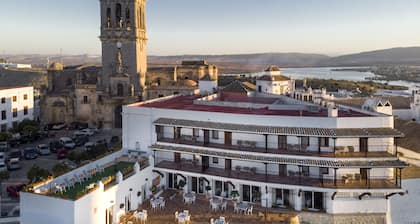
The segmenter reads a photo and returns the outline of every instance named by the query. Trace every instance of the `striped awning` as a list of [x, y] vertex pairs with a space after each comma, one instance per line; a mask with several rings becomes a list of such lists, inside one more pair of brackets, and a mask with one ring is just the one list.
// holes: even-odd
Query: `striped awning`
[[404, 168], [409, 165], [395, 157], [391, 158], [371, 159], [367, 160], [366, 158], [354, 159], [338, 159], [334, 158], [322, 159], [304, 159], [296, 157], [284, 157], [269, 155], [261, 155], [257, 156], [249, 154], [232, 153], [227, 150], [223, 152], [198, 148], [181, 147], [165, 145], [156, 144], [149, 147], [153, 150], [193, 154], [197, 154], [205, 156], [218, 157], [232, 159], [251, 161], [257, 162], [281, 164], [318, 167], [341, 168]]
[[402, 137], [405, 135], [396, 129], [388, 128], [341, 128], [337, 129], [327, 128], [316, 128], [294, 127], [284, 127], [266, 126], [250, 125], [226, 123], [188, 120], [178, 119], [160, 118], [153, 123], [156, 125], [190, 128], [197, 128], [222, 131], [250, 133], [274, 135], [285, 135], [304, 136], [327, 137], [342, 137], [346, 138], [359, 137], [377, 138], [394, 137]]

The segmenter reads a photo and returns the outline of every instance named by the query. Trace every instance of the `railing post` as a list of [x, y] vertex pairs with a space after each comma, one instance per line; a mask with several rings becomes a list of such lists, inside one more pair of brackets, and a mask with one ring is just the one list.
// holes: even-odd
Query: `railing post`
[[334, 168], [334, 186], [337, 187], [337, 169], [339, 168]]
[[267, 154], [268, 150], [268, 134], [264, 134], [265, 138], [265, 151]]
[[333, 141], [333, 148], [334, 158], [336, 154], [336, 139], [334, 136]]

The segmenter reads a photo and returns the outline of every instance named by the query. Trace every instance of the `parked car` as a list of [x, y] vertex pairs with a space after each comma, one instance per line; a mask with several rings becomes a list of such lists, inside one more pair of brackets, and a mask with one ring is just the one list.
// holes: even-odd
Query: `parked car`
[[23, 152], [23, 155], [26, 160], [36, 159], [38, 156], [38, 154], [36, 148], [32, 147], [27, 147], [29, 148], [25, 148]]
[[53, 141], [49, 143], [50, 149], [51, 152], [55, 153], [61, 149], [65, 148], [64, 147], [59, 141]]
[[14, 148], [19, 146], [20, 144], [20, 139], [19, 141], [20, 137], [19, 139], [13, 139], [9, 140], [8, 145], [9, 143], [9, 147]]
[[86, 136], [79, 136], [81, 137], [76, 137], [72, 138], [74, 142], [76, 145], [76, 146], [80, 147], [78, 146], [84, 146], [85, 143], [89, 141], [89, 138]]
[[6, 152], [8, 150], [9, 146], [8, 142], [4, 141], [0, 142], [0, 152]]
[[39, 155], [50, 155], [51, 153], [49, 145], [45, 144], [41, 144], [37, 146], [37, 151]]
[[73, 149], [77, 146], [76, 145], [71, 138], [67, 137], [61, 137], [59, 140], [60, 143], [67, 149]]
[[0, 163], [1, 161], [4, 162], [6, 161], [6, 157], [4, 152], [0, 152]]
[[59, 149], [61, 150], [57, 151], [57, 159], [59, 159], [59, 160], [67, 158], [67, 153], [68, 153], [66, 149], [62, 148], [64, 149]]
[[20, 150], [16, 149], [14, 150], [13, 150], [8, 153], [6, 161], [12, 159], [14, 159], [15, 158], [20, 160], [22, 158], [22, 154]]
[[86, 133], [84, 134], [88, 136], [92, 136], [97, 133], [93, 130], [94, 129], [87, 128], [80, 131], [83, 133]]
[[110, 143], [113, 144], [119, 143], [120, 139], [119, 136], [112, 136], [110, 140]]
[[11, 158], [6, 161], [6, 165], [8, 170], [14, 170], [19, 169], [21, 168], [20, 159], [21, 158]]
[[0, 172], [7, 171], [7, 167], [5, 161], [3, 160], [4, 161], [0, 161]]
[[48, 130], [61, 130], [65, 128], [66, 128], [67, 125], [64, 123], [56, 123], [48, 125]]
[[15, 198], [19, 198], [19, 192], [23, 190], [26, 185], [22, 183], [17, 183], [19, 184], [12, 185], [7, 187], [6, 189], [9, 196]]
[[88, 124], [87, 123], [77, 122], [72, 122], [69, 127], [70, 130], [79, 130], [83, 129], [88, 128]]
[[94, 142], [87, 142], [84, 146], [85, 150], [88, 151], [93, 149], [96, 145], [96, 143]]

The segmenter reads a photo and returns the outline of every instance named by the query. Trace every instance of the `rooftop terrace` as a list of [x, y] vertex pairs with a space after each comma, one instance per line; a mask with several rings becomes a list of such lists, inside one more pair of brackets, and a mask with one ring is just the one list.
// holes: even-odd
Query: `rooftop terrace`
[[[226, 113], [241, 114], [267, 115], [288, 116], [326, 117], [328, 117], [328, 111], [325, 107], [318, 110], [302, 110], [294, 109], [293, 104], [290, 105], [292, 109], [270, 109], [268, 105], [277, 105], [273, 98], [264, 98], [241, 96], [230, 97], [229, 99], [231, 103], [240, 102], [246, 102], [256, 104], [267, 104], [267, 107], [251, 108], [229, 106], [225, 104], [221, 105], [214, 105], [198, 104], [194, 102], [203, 96], [198, 95], [194, 95], [190, 96], [180, 96], [147, 102], [143, 102], [131, 105], [131, 106], [136, 107], [155, 108], [166, 109], [183, 110]], [[372, 115], [349, 109], [345, 111], [339, 109], [338, 116], [341, 117], [368, 117]], [[216, 99], [215, 101], [220, 101], [220, 99]], [[223, 101], [227, 101], [224, 97]]]

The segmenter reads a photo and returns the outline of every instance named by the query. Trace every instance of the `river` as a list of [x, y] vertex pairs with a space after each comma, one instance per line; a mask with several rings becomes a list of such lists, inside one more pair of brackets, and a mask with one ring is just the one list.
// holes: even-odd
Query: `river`
[[[355, 81], [365, 81], [370, 78], [377, 76], [371, 72], [364, 72], [345, 70], [347, 71], [337, 71], [334, 69], [337, 69], [366, 68], [364, 67], [307, 67], [305, 68], [281, 68], [282, 74], [291, 77], [295, 79], [312, 78], [323, 79], [346, 80]], [[397, 81], [388, 81], [374, 80], [375, 82], [386, 83], [390, 85], [396, 85], [405, 86], [409, 88], [410, 90], [416, 86], [420, 86], [420, 83], [417, 83], [399, 80]], [[263, 74], [260, 72], [256, 73], [242, 74], [248, 76], [257, 76]]]

